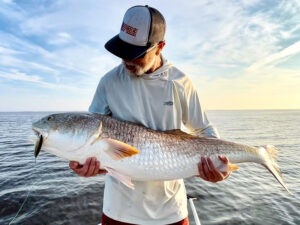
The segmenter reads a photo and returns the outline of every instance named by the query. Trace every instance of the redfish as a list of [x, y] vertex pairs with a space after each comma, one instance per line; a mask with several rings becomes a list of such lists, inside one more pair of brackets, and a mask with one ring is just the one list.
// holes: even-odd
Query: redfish
[[[38, 137], [35, 152], [35, 158], [43, 150], [68, 160], [79, 161], [82, 165], [88, 157], [95, 157], [100, 161], [102, 169], [106, 169], [110, 175], [119, 180], [130, 188], [135, 188], [131, 180], [147, 181], [150, 180], [171, 180], [189, 177], [199, 175], [198, 166], [202, 156], [211, 158], [215, 166], [221, 171], [231, 171], [239, 168], [234, 164], [250, 162], [261, 164], [268, 170], [287, 191], [289, 190], [282, 178], [279, 167], [276, 162], [277, 154], [276, 147], [269, 145], [262, 147], [253, 147], [219, 139], [200, 137], [186, 133], [180, 130], [160, 131], [156, 131], [131, 122], [121, 121], [106, 115], [83, 113], [61, 113], [47, 116], [32, 124], [32, 128]], [[222, 162], [217, 156], [227, 156], [230, 162], [229, 165]]]

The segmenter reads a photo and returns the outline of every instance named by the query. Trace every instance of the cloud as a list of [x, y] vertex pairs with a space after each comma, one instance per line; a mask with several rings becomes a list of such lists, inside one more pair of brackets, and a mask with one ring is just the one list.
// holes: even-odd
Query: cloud
[[1, 39], [0, 45], [3, 49], [4, 48], [16, 51], [21, 54], [34, 54], [39, 56], [40, 57], [46, 57], [52, 54], [44, 48], [39, 45], [34, 43], [34, 41], [31, 41], [27, 39], [27, 37], [18, 36], [18, 33], [14, 34], [0, 30], [0, 41]]
[[[47, 71], [56, 74], [58, 73], [58, 71], [48, 66], [35, 62], [31, 62], [26, 60], [20, 59], [17, 57], [12, 56], [7, 54], [2, 56], [0, 51], [0, 65], [2, 66], [16, 68], [26, 71], [29, 69], [34, 69], [42, 71]], [[10, 50], [10, 52], [13, 52], [15, 50]]]
[[[32, 35], [30, 34], [45, 36], [45, 35], [49, 36], [53, 33], [62, 32], [66, 32], [81, 40], [93, 40], [94, 42], [98, 42], [107, 38], [107, 33], [114, 31], [114, 33], [118, 31], [121, 24], [121, 18], [124, 16], [120, 14], [120, 7], [127, 3], [119, 2], [112, 2], [104, 1], [94, 0], [82, 2], [81, 1], [63, 0], [63, 1], [48, 3], [47, 7], [43, 10], [38, 11], [35, 15], [29, 17], [20, 24], [21, 32], [27, 35]], [[31, 11], [31, 9], [27, 7], [26, 11]], [[52, 10], [47, 10], [48, 7]]]
[[16, 70], [14, 74], [9, 74], [1, 72], [0, 73], [0, 77], [2, 77], [8, 79], [19, 80], [33, 82], [40, 82], [41, 78], [38, 76], [29, 76], [24, 73], [21, 73], [17, 71]]
[[22, 52], [15, 50], [3, 47], [0, 46], [0, 54], [2, 55], [6, 55], [19, 54]]
[[73, 40], [72, 39], [71, 35], [65, 32], [60, 32], [55, 36], [57, 37], [52, 38], [49, 40], [49, 44], [56, 45], [61, 45], [69, 43]]
[[300, 52], [300, 41], [299, 41], [284, 49], [279, 52], [272, 54], [261, 60], [257, 62], [256, 62], [247, 68], [246, 70], [251, 71], [255, 71], [261, 69], [262, 67], [269, 66], [273, 66], [283, 61], [288, 59], [288, 57], [289, 57]]
[[[59, 47], [55, 48], [50, 51], [40, 46], [21, 39], [11, 34], [0, 32], [0, 39], [2, 39], [2, 43], [0, 45], [0, 66], [2, 66], [2, 70], [16, 69], [22, 72], [40, 74], [48, 80], [54, 77], [57, 82], [59, 81], [75, 85], [82, 86], [83, 84], [88, 85], [98, 82], [101, 76], [118, 64], [120, 60], [110, 54], [106, 53], [103, 46], [99, 49], [94, 46], [72, 40], [72, 36], [65, 32], [58, 33], [59, 40], [55, 40], [55, 42]], [[72, 45], [60, 46], [68, 41], [72, 42]]]
[[[270, 6], [257, 1], [252, 1], [251, 5], [255, 5], [255, 7], [248, 6], [239, 2], [231, 1], [222, 2], [210, 1], [209, 2], [201, 1], [202, 4], [198, 3], [193, 3], [180, 7], [180, 10], [173, 7], [168, 8], [168, 12], [176, 18], [168, 18], [170, 23], [167, 32], [172, 33], [167, 36], [172, 38], [172, 42], [167, 44], [171, 45], [168, 49], [172, 57], [181, 59], [186, 57], [187, 61], [191, 62], [191, 60], [198, 64], [200, 62], [204, 64], [222, 64], [226, 63], [231, 64], [251, 64], [279, 50], [288, 42], [288, 38], [294, 38], [297, 34], [297, 29], [300, 13], [299, 6], [293, 9], [299, 12], [298, 18], [288, 17], [282, 13], [281, 8], [286, 7], [286, 1], [280, 4], [273, 2]], [[178, 12], [183, 8], [185, 14]]]
[[12, 4], [13, 2], [13, 0], [1, 0], [0, 2], [2, 2], [6, 4]]
[[[266, 84], [271, 84], [278, 89], [282, 83], [286, 85], [281, 89], [287, 92], [296, 93], [295, 84], [300, 85], [298, 77], [299, 72], [292, 61], [299, 48], [300, 24], [300, 5], [298, 0], [283, 1], [235, 0], [224, 1], [210, 0], [182, 2], [181, 0], [151, 1], [146, 0], [139, 4], [149, 4], [159, 9], [165, 17], [167, 22], [166, 46], [163, 53], [172, 63], [191, 76], [205, 97], [209, 103], [209, 108], [216, 108], [218, 97], [222, 96], [222, 107], [228, 108], [232, 98], [237, 105], [246, 102], [250, 98], [254, 105], [253, 94], [260, 91], [259, 87], [272, 93], [278, 93]], [[93, 0], [85, 1], [73, 0], [29, 2], [25, 4], [21, 1], [1, 1], [0, 8], [0, 62], [1, 72], [0, 81], [11, 88], [21, 89], [28, 84], [34, 84], [36, 92], [40, 91], [49, 96], [64, 90], [65, 95], [70, 94], [70, 102], [81, 96], [88, 98], [94, 91], [101, 76], [120, 63], [120, 59], [108, 53], [103, 47], [106, 41], [118, 33], [124, 13], [136, 1], [123, 1]], [[238, 99], [238, 94], [244, 97], [243, 101]], [[80, 88], [77, 94], [73, 91]], [[21, 94], [15, 98], [22, 98]]]
[[3, 20], [7, 19], [12, 23], [16, 22], [17, 21], [22, 21], [25, 15], [24, 11], [20, 8], [19, 8], [15, 2], [11, 0], [0, 0], [0, 15], [4, 16], [0, 19], [0, 23], [2, 19]]
[[13, 71], [13, 73], [9, 73], [3, 72], [0, 71], [0, 77], [4, 78], [8, 80], [14, 80], [23, 81], [27, 82], [34, 83], [44, 88], [55, 89], [62, 89], [76, 91], [80, 90], [80, 89], [75, 87], [59, 84], [51, 83], [43, 81], [41, 77], [34, 75], [28, 75], [25, 73], [24, 73], [17, 71]]

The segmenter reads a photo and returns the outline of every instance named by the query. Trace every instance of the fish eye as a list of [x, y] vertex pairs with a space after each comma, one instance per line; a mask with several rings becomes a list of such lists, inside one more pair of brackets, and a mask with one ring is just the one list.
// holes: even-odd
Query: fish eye
[[53, 118], [54, 117], [50, 116], [46, 119], [49, 121], [53, 120]]

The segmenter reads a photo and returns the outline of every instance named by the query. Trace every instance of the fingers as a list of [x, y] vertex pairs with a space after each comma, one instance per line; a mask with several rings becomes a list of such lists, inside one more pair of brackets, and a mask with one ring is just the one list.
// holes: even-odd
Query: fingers
[[78, 162], [74, 161], [70, 161], [69, 163], [69, 167], [73, 170], [77, 168], [78, 168], [79, 164]]
[[[201, 161], [198, 165], [199, 177], [207, 181], [215, 183], [222, 180], [226, 179], [229, 176], [230, 172], [227, 172], [223, 173], [217, 169], [212, 161], [209, 157], [205, 158], [206, 157], [201, 157]], [[229, 162], [228, 158], [225, 156], [219, 156], [219, 158], [223, 163], [228, 164]]]
[[[229, 165], [229, 159], [225, 156], [219, 156], [219, 159], [225, 164]], [[229, 170], [230, 171], [222, 172], [221, 172], [223, 175], [224, 179], [225, 179], [230, 175], [231, 171]]]
[[[103, 169], [98, 169], [102, 166], [101, 165], [99, 161], [97, 161], [98, 164], [97, 164], [95, 172], [97, 172], [97, 174], [102, 174], [107, 173], [107, 170]], [[99, 166], [97, 165], [99, 164]]]
[[69, 165], [70, 167], [77, 175], [87, 177], [95, 176], [95, 175], [99, 174], [100, 163], [95, 157], [91, 157], [87, 159], [83, 166], [79, 164], [80, 163], [74, 161], [70, 161]]
[[96, 174], [93, 174], [94, 170], [95, 170], [96, 158], [94, 158], [96, 157], [88, 158], [82, 168], [80, 168], [78, 172], [80, 173], [78, 175], [86, 177], [94, 176]]
[[96, 160], [96, 164], [93, 172], [93, 174], [97, 175], [95, 174], [99, 174], [100, 162]]
[[[87, 171], [85, 175], [87, 177], [93, 176], [94, 174], [94, 173], [96, 166], [97, 163], [95, 162], [97, 161], [96, 158], [93, 157], [93, 159], [92, 157], [87, 168]], [[99, 171], [99, 168], [98, 169]]]
[[[198, 167], [199, 177], [200, 177], [205, 180], [207, 180], [207, 178], [204, 172], [203, 165], [202, 166], [202, 161], [200, 162], [198, 163]], [[202, 158], [200, 159], [202, 160]]]
[[229, 162], [229, 159], [225, 156], [218, 156], [219, 159], [226, 164], [230, 163]]
[[217, 182], [223, 180], [224, 178], [223, 174], [217, 169], [210, 158], [208, 156], [207, 160], [208, 164], [211, 169], [211, 173], [213, 174], [214, 180], [210, 182]]
[[88, 158], [82, 167], [77, 169], [75, 172], [80, 176], [85, 176], [87, 174], [90, 163], [92, 159], [93, 158]]
[[202, 163], [205, 175], [206, 175], [208, 181], [213, 181], [214, 179], [214, 175], [211, 170], [206, 159], [204, 157], [200, 160], [202, 160]]
[[201, 157], [201, 162], [198, 164], [199, 176], [203, 179], [207, 181], [211, 181], [214, 180], [214, 175], [210, 170], [209, 166], [206, 159], [203, 157]]

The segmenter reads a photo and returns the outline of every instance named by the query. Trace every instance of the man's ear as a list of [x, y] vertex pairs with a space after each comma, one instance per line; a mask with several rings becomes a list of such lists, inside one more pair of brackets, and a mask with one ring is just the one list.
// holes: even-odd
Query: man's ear
[[160, 53], [164, 47], [165, 45], [165, 41], [160, 42], [157, 46], [158, 46], [157, 49], [156, 53], [154, 54], [159, 55], [160, 55]]

